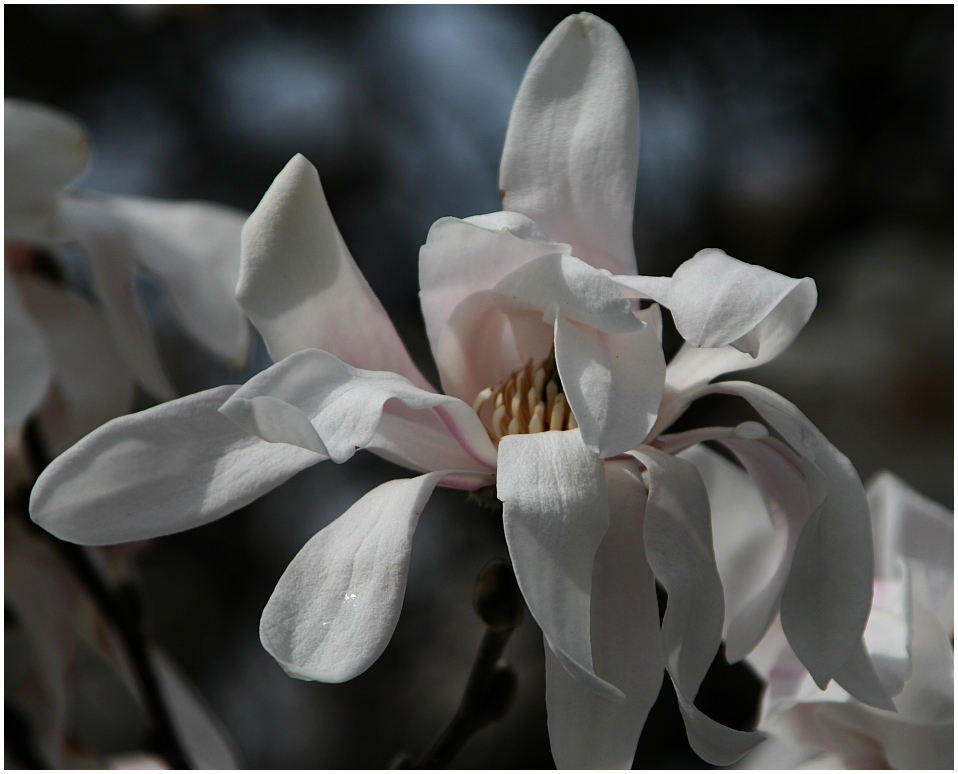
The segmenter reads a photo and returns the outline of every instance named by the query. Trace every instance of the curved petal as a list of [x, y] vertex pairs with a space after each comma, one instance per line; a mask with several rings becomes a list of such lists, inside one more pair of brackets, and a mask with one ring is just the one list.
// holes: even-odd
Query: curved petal
[[508, 315], [499, 308], [490, 292], [479, 291], [460, 302], [452, 313], [442, 331], [434, 350], [444, 393], [458, 398], [471, 405], [481, 390], [496, 385], [526, 363], [531, 356], [537, 363], [544, 359], [553, 345], [554, 336], [553, 327], [543, 322], [539, 315]]
[[370, 667], [386, 648], [398, 621], [406, 587], [412, 538], [422, 510], [446, 470], [410, 479], [398, 479], [379, 485], [350, 507], [345, 513], [310, 539], [283, 573], [261, 616], [260, 637], [264, 646], [290, 676], [301, 679], [338, 683], [354, 678]]
[[160, 688], [163, 692], [176, 731], [195, 769], [219, 770], [240, 768], [237, 752], [227, 733], [198, 692], [167, 656], [159, 649], [154, 647], [150, 650]]
[[500, 280], [492, 290], [493, 296], [502, 310], [514, 314], [534, 312], [543, 313], [545, 321], [552, 323], [557, 311], [572, 320], [608, 333], [626, 333], [641, 330], [646, 325], [633, 315], [630, 300], [624, 297], [616, 284], [606, 272], [594, 268], [580, 259], [569, 255], [551, 254], [529, 261]]
[[[810, 514], [808, 490], [803, 473], [787, 453], [770, 440], [729, 439], [720, 442], [733, 453], [746, 470], [761, 494], [777, 535], [775, 554], [777, 565], [771, 577], [737, 605], [737, 609], [726, 625], [726, 658], [731, 663], [741, 660], [756, 646], [779, 612], [782, 591], [789, 576], [792, 561], [802, 529]], [[739, 557], [744, 563], [749, 557]]]
[[814, 281], [809, 278], [797, 280], [760, 267], [737, 260], [716, 249], [704, 249], [681, 265], [674, 273], [669, 292], [669, 306], [680, 334], [693, 346], [711, 348], [730, 344], [756, 358], [763, 349], [771, 349], [776, 355], [787, 348], [807, 322], [817, 303], [817, 291]]
[[[240, 428], [267, 441], [292, 444], [329, 456], [334, 462], [341, 463], [351, 458], [357, 450], [369, 445], [378, 432], [386, 403], [394, 399], [415, 410], [432, 409], [446, 430], [442, 448], [453, 453], [445, 466], [462, 464], [463, 469], [488, 474], [496, 470], [496, 451], [478, 416], [471, 408], [456, 398], [423, 390], [395, 373], [355, 369], [322, 350], [303, 350], [292, 355], [254, 377], [234, 393], [219, 410]], [[405, 433], [401, 439], [414, 447], [421, 446], [426, 454], [439, 452], [428, 447], [436, 435]], [[413, 416], [407, 411], [403, 416], [408, 422]]]
[[854, 467], [793, 404], [766, 388], [746, 382], [724, 382], [700, 389], [694, 395], [727, 394], [744, 397], [801, 457], [812, 512], [800, 534], [781, 602], [782, 623], [790, 645], [822, 689], [859, 647], [871, 605], [873, 557], [870, 518], [863, 488]]
[[58, 197], [62, 190], [85, 170], [91, 156], [86, 130], [71, 116], [46, 106], [14, 99], [5, 99], [4, 227], [6, 236], [29, 242], [61, 241], [69, 237], [58, 221]]
[[626, 697], [623, 702], [611, 702], [593, 692], [587, 685], [569, 676], [546, 642], [546, 697], [550, 741], [556, 765], [561, 769], [631, 769], [637, 743], [647, 716], [661, 689], [663, 670], [655, 580], [645, 556], [643, 533], [646, 492], [634, 460], [618, 460], [604, 463], [610, 511], [610, 526], [596, 553], [592, 577], [591, 620], [591, 643], [595, 673], [622, 689]]
[[237, 299], [263, 337], [272, 358], [277, 362], [293, 353], [310, 348], [324, 349], [358, 368], [390, 371], [403, 375], [422, 389], [433, 389], [414, 364], [386, 312], [357, 267], [342, 238], [329, 209], [316, 169], [299, 153], [280, 172], [243, 228], [240, 276], [236, 291]]
[[34, 320], [40, 325], [53, 362], [55, 389], [54, 397], [44, 405], [40, 416], [41, 426], [50, 452], [55, 455], [107, 421], [130, 412], [133, 406], [134, 386], [130, 372], [117, 348], [111, 331], [100, 311], [77, 293], [31, 277], [23, 277], [16, 284]]
[[135, 255], [134, 239], [127, 224], [112, 211], [105, 196], [90, 194], [71, 194], [61, 197], [61, 220], [81, 244], [88, 258], [94, 290], [120, 349], [136, 380], [149, 394], [160, 400], [170, 400], [178, 395], [164, 369], [151, 331], [136, 295], [134, 285]]
[[503, 504], [503, 525], [518, 584], [532, 614], [551, 648], [569, 674], [605, 698], [622, 701], [624, 693], [594, 673], [590, 634], [590, 606], [593, 569], [596, 552], [610, 525], [609, 506], [602, 460], [586, 448], [578, 431], [570, 431], [506, 436], [500, 441], [497, 493]]
[[615, 456], [635, 447], [645, 439], [655, 422], [662, 395], [665, 372], [665, 361], [660, 341], [661, 319], [658, 306], [638, 313], [638, 318], [648, 324], [644, 330], [631, 333], [606, 333], [570, 322], [561, 314], [556, 318], [555, 331], [556, 361], [564, 390], [587, 446], [603, 458]]
[[553, 239], [571, 244], [574, 252], [593, 266], [621, 274], [635, 274], [632, 225], [638, 154], [638, 92], [634, 67], [624, 42], [612, 26], [591, 14], [583, 13], [565, 18], [544, 41], [529, 64], [512, 109], [500, 169], [500, 187], [504, 208], [525, 214], [531, 218]]
[[708, 495], [701, 477], [693, 464], [648, 446], [641, 446], [632, 453], [649, 471], [649, 492], [644, 530], [646, 553], [650, 566], [668, 594], [668, 604], [662, 624], [662, 646], [667, 668], [679, 688], [688, 696], [694, 697], [721, 643], [724, 614], [722, 586], [715, 562]]
[[240, 261], [240, 233], [247, 217], [244, 213], [222, 205], [200, 201], [178, 202], [118, 196], [107, 198], [106, 203], [129, 228], [136, 262], [150, 271], [168, 291], [173, 308], [185, 331], [223, 361], [238, 369], [246, 364], [250, 346], [249, 324], [235, 297]]
[[500, 279], [529, 261], [546, 254], [570, 254], [570, 246], [551, 242], [535, 223], [519, 213], [505, 211], [462, 219], [447, 217], [436, 221], [430, 228], [426, 242], [420, 249], [419, 262], [420, 297], [427, 333], [434, 356], [442, 369], [439, 345], [440, 337], [454, 310], [467, 297], [477, 292], [491, 289]]
[[727, 727], [709, 718], [694, 705], [692, 699], [684, 692], [673, 674], [672, 677], [680, 710], [682, 714], [690, 744], [697, 755], [707, 762], [716, 766], [728, 766], [740, 759], [767, 738], [762, 733], [741, 731]]
[[52, 376], [53, 366], [43, 334], [36, 324], [27, 314], [12, 277], [4, 270], [4, 357], [5, 391], [4, 418], [5, 432], [9, 432], [19, 427], [39, 405], [45, 396]]
[[145, 539], [187, 530], [220, 518], [249, 503], [325, 457], [294, 446], [267, 443], [244, 432], [216, 410], [239, 388], [229, 385], [202, 392], [111, 421], [89, 435], [54, 460], [39, 478], [31, 494], [30, 513], [35, 522], [63, 540], [90, 545], [103, 545]]

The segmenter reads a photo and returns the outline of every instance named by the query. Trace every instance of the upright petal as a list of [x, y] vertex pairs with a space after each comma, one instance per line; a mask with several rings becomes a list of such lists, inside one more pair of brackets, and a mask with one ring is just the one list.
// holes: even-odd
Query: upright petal
[[118, 196], [107, 198], [106, 203], [129, 227], [136, 262], [155, 276], [169, 293], [173, 308], [185, 331], [219, 358], [237, 368], [244, 367], [249, 353], [250, 339], [249, 324], [235, 297], [240, 261], [240, 234], [246, 219], [245, 213], [217, 204], [197, 201], [177, 202]]
[[503, 525], [519, 588], [551, 648], [569, 674], [603, 696], [621, 702], [625, 694], [594, 673], [590, 633], [591, 587], [595, 554], [610, 525], [609, 506], [602, 460], [586, 448], [578, 431], [505, 436], [500, 442], [497, 484], [498, 497], [503, 503]]
[[12, 277], [4, 270], [4, 352], [5, 394], [4, 415], [5, 433], [17, 429], [39, 405], [47, 391], [53, 371], [53, 366], [43, 334], [34, 321], [28, 316]]
[[644, 330], [628, 333], [607, 333], [570, 322], [562, 315], [558, 315], [555, 326], [555, 342], [556, 360], [563, 387], [586, 444], [593, 451], [605, 458], [620, 454], [640, 444], [654, 425], [661, 400], [665, 373], [665, 362], [660, 340], [661, 322], [659, 308], [654, 306], [636, 315], [648, 325]]
[[508, 126], [500, 171], [500, 185], [504, 208], [528, 215], [554, 240], [572, 244], [573, 252], [594, 266], [620, 274], [635, 274], [632, 223], [638, 159], [638, 93], [634, 67], [625, 44], [612, 26], [588, 13], [567, 17], [549, 35], [530, 62], [516, 98]]
[[700, 389], [694, 395], [717, 394], [737, 395], [746, 399], [801, 457], [812, 511], [801, 532], [783, 594], [781, 608], [782, 624], [790, 644], [819, 686], [823, 688], [859, 647], [871, 605], [873, 560], [870, 518], [863, 488], [854, 467], [795, 406], [766, 388], [746, 382], [724, 382]]
[[[453, 397], [425, 391], [395, 373], [355, 369], [322, 350], [304, 350], [292, 355], [251, 379], [225, 402], [220, 411], [242, 429], [267, 441], [295, 445], [329, 456], [337, 463], [345, 462], [359, 449], [368, 446], [379, 432], [381, 440], [388, 440], [388, 429], [400, 430], [395, 421], [380, 427], [386, 402], [397, 401], [416, 411], [431, 410], [432, 420], [423, 419], [421, 426], [429, 431], [418, 436], [407, 427], [400, 436], [392, 439], [395, 453], [413, 457], [418, 454], [433, 456], [442, 451], [451, 455], [445, 462], [488, 475], [495, 471], [496, 451], [480, 420], [472, 408]], [[416, 421], [413, 413], [399, 411], [394, 416], [408, 422]], [[412, 447], [403, 451], [399, 440]], [[443, 444], [430, 449], [432, 443]]]
[[61, 198], [60, 219], [80, 243], [88, 258], [94, 289], [120, 350], [139, 384], [151, 395], [160, 400], [171, 400], [177, 394], [164, 369], [151, 331], [135, 292], [134, 277], [136, 253], [133, 236], [127, 224], [112, 211], [105, 196], [91, 194], [71, 194]]
[[661, 689], [663, 670], [655, 580], [645, 556], [643, 532], [646, 492], [634, 460], [618, 460], [604, 463], [610, 510], [610, 526], [596, 553], [592, 578], [591, 635], [593, 662], [597, 674], [623, 690], [626, 700], [612, 703], [569, 675], [546, 643], [546, 697], [550, 741], [556, 765], [561, 769], [631, 769], [637, 743], [647, 716]]
[[571, 246], [551, 242], [535, 223], [519, 213], [504, 211], [462, 219], [447, 217], [439, 220], [431, 226], [425, 243], [420, 249], [419, 267], [420, 297], [428, 337], [436, 360], [440, 362], [439, 339], [454, 310], [464, 299], [477, 292], [491, 289], [503, 277], [533, 259], [548, 254], [570, 254]]
[[421, 513], [438, 482], [448, 471], [439, 471], [415, 478], [391, 480], [370, 491], [338, 518], [308, 541], [283, 573], [261, 616], [260, 637], [264, 646], [290, 676], [302, 679], [338, 683], [354, 678], [370, 667], [386, 648], [398, 621], [406, 588], [412, 539]]
[[331, 214], [315, 167], [298, 153], [276, 178], [243, 228], [241, 270], [236, 292], [238, 300], [266, 342], [270, 354], [275, 362], [303, 349], [316, 348], [328, 351], [357, 368], [387, 370], [403, 375], [422, 389], [433, 389], [414, 364], [385, 311], [354, 262]]
[[271, 444], [244, 432], [216, 410], [239, 388], [231, 385], [202, 392], [111, 421], [89, 435], [54, 460], [43, 473], [32, 490], [30, 508], [32, 520], [61, 539], [88, 545], [103, 545], [150, 538], [186, 530], [215, 520], [249, 503], [325, 456], [287, 444]]
[[52, 108], [16, 99], [5, 99], [4, 225], [6, 236], [29, 242], [61, 241], [68, 237], [58, 220], [58, 198], [62, 190], [85, 170], [89, 162], [90, 152], [86, 131], [73, 117]]
[[101, 425], [132, 410], [134, 395], [132, 376], [115, 343], [112, 332], [99, 310], [77, 293], [35, 278], [23, 277], [16, 284], [34, 319], [41, 327], [53, 364], [55, 384], [53, 393], [42, 409], [40, 423], [50, 452], [55, 455]]

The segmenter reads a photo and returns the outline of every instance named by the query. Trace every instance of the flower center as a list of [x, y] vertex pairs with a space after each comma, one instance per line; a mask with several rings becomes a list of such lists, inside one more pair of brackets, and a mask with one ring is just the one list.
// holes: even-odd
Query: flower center
[[552, 430], [569, 430], [579, 427], [562, 390], [553, 349], [545, 360], [536, 368], [531, 357], [526, 365], [518, 369], [495, 387], [489, 387], [481, 391], [474, 401], [473, 408], [481, 418], [487, 404], [491, 405], [491, 419], [483, 419], [493, 441], [498, 442], [504, 435], [542, 432]]

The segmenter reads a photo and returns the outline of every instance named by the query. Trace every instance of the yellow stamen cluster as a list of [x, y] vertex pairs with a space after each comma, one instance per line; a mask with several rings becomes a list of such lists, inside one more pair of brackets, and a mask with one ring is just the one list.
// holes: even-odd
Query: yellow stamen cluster
[[514, 372], [494, 388], [490, 387], [481, 391], [475, 399], [473, 407], [479, 416], [486, 404], [491, 402], [492, 408], [491, 420], [485, 421], [492, 441], [497, 442], [505, 435], [543, 432], [550, 430], [570, 430], [578, 426], [562, 390], [555, 362], [554, 354], [550, 354], [537, 369], [531, 358], [526, 365]]

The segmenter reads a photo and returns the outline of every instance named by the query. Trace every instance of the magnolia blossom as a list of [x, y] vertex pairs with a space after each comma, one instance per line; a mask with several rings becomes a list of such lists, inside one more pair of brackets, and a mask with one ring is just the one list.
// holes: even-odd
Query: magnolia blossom
[[895, 712], [865, 706], [835, 684], [821, 692], [792, 652], [777, 622], [747, 661], [768, 683], [763, 700], [760, 728], [772, 737], [741, 762], [747, 768], [866, 768], [953, 769], [953, 644], [954, 633], [953, 564], [954, 514], [917, 493], [892, 474], [883, 471], [874, 477], [867, 489], [875, 538], [875, 596], [865, 635], [866, 645], [883, 683], [894, 698]]
[[[613, 27], [584, 13], [562, 21], [530, 62], [510, 118], [500, 172], [503, 212], [434, 223], [420, 252], [421, 306], [444, 394], [424, 379], [353, 261], [333, 220], [314, 167], [299, 155], [281, 172], [244, 228], [238, 297], [277, 363], [241, 387], [221, 387], [113, 421], [54, 462], [35, 487], [30, 508], [35, 521], [63, 538], [96, 545], [186, 530], [228, 514], [321, 459], [342, 463], [364, 448], [423, 475], [378, 486], [308, 542], [283, 574], [263, 614], [260, 639], [289, 675], [337, 683], [361, 674], [382, 654], [396, 625], [405, 589], [411, 541], [420, 513], [436, 485], [472, 490], [495, 486], [517, 582], [546, 642], [548, 716], [553, 753], [559, 767], [628, 768], [665, 671], [673, 681], [693, 748], [710, 763], [732, 764], [763, 737], [726, 728], [702, 714], [692, 702], [724, 635], [736, 659], [753, 649], [779, 612], [790, 644], [819, 685], [835, 679], [863, 701], [887, 707], [888, 699], [861, 641], [871, 599], [872, 547], [865, 494], [852, 466], [793, 405], [762, 387], [744, 382], [709, 383], [720, 374], [765, 363], [789, 346], [816, 306], [816, 286], [737, 261], [716, 250], [703, 250], [668, 277], [637, 277], [631, 236], [638, 149], [638, 97], [633, 62]], [[773, 520], [769, 549], [743, 563], [738, 584], [725, 585], [715, 558], [723, 525], [712, 522], [707, 485], [696, 464], [680, 456], [707, 439], [724, 443], [751, 474]], [[764, 422], [663, 434], [695, 399], [715, 392], [745, 398]], [[666, 369], [661, 344], [661, 305], [669, 308], [686, 344]], [[668, 608], [660, 628], [655, 580], [668, 592]]]
[[[85, 129], [72, 117], [41, 105], [11, 99], [5, 100], [5, 370], [5, 430], [15, 429], [47, 399], [41, 422], [54, 451], [59, 451], [104, 422], [131, 410], [135, 383], [156, 399], [169, 400], [177, 395], [161, 363], [149, 325], [138, 304], [134, 287], [135, 271], [144, 270], [160, 280], [185, 331], [221, 360], [239, 368], [245, 363], [249, 347], [249, 327], [233, 293], [239, 270], [240, 236], [244, 215], [225, 206], [198, 202], [170, 202], [137, 197], [106, 195], [69, 190], [90, 163], [90, 147]], [[65, 286], [43, 281], [27, 272], [32, 247], [47, 247], [77, 242], [86, 256], [97, 305]]]

